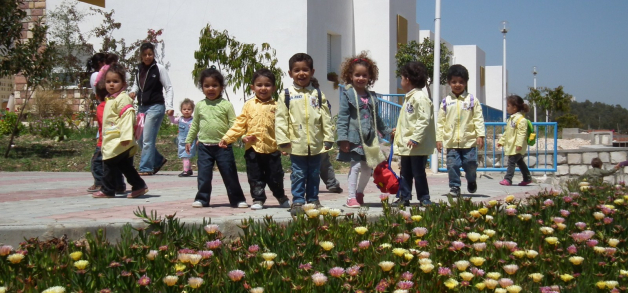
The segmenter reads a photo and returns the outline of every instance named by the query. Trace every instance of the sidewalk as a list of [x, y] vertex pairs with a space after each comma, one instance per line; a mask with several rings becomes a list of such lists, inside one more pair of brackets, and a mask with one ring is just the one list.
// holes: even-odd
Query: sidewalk
[[[150, 190], [148, 194], [134, 199], [119, 196], [114, 199], [95, 199], [84, 190], [94, 182], [90, 173], [20, 172], [12, 173], [0, 172], [0, 244], [16, 245], [25, 238], [38, 237], [45, 239], [52, 237], [59, 237], [65, 234], [71, 239], [78, 239], [88, 231], [95, 231], [100, 228], [106, 228], [108, 238], [114, 240], [119, 236], [121, 227], [128, 222], [135, 226], [142, 226], [142, 221], [135, 217], [133, 213], [138, 207], [146, 209], [147, 213], [154, 209], [161, 216], [174, 214], [187, 223], [202, 223], [203, 218], [211, 218], [212, 222], [222, 226], [222, 231], [229, 231], [237, 236], [238, 229], [236, 225], [244, 218], [260, 219], [266, 215], [272, 215], [275, 220], [289, 220], [290, 216], [286, 209], [280, 208], [267, 187], [268, 202], [265, 209], [256, 211], [249, 209], [234, 209], [229, 206], [223, 181], [219, 173], [214, 171], [211, 208], [191, 208], [197, 188], [196, 173], [193, 177], [183, 178], [177, 177], [178, 172], [161, 172], [155, 176], [144, 177]], [[514, 186], [508, 187], [499, 185], [500, 174], [494, 174], [493, 179], [484, 177], [478, 178], [478, 192], [470, 196], [473, 201], [487, 201], [491, 199], [504, 199], [509, 193], [519, 197], [525, 197], [526, 193], [534, 193], [551, 186], [546, 184], [523, 187]], [[341, 194], [329, 193], [321, 183], [320, 199], [323, 205], [341, 209], [345, 212], [357, 212], [359, 209], [349, 209], [343, 206], [346, 200], [347, 193], [346, 174], [338, 174], [337, 178], [345, 192]], [[445, 194], [449, 191], [447, 173], [427, 175], [433, 202], [446, 201]], [[365, 192], [369, 215], [381, 214], [380, 193], [374, 184], [369, 183]], [[245, 173], [239, 173], [239, 179], [249, 203], [251, 204], [248, 181]], [[289, 175], [285, 174], [284, 185], [288, 195], [290, 184]], [[520, 175], [515, 178], [514, 182], [520, 182]], [[466, 191], [464, 179], [462, 190]]]

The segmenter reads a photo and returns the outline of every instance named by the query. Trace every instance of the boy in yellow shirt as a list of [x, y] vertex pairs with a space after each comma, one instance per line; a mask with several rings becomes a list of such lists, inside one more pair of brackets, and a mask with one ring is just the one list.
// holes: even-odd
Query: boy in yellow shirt
[[485, 129], [483, 116], [480, 101], [466, 91], [469, 75], [468, 71], [464, 66], [457, 64], [450, 67], [447, 74], [447, 79], [452, 91], [442, 101], [438, 115], [436, 141], [438, 153], [442, 151], [444, 146], [447, 150], [447, 166], [449, 178], [450, 195], [460, 197], [461, 175], [460, 168], [464, 169], [467, 182], [467, 191], [474, 194], [477, 190], [476, 175], [477, 165], [477, 148], [481, 149], [484, 145]]

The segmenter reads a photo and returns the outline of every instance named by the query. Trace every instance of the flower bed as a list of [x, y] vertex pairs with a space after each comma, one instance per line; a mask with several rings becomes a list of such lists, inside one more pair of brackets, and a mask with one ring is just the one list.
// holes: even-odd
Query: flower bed
[[450, 205], [433, 205], [422, 211], [415, 207], [404, 211], [389, 208], [387, 198], [383, 195], [384, 216], [369, 220], [366, 213], [342, 214], [340, 210], [308, 207], [306, 214], [288, 223], [279, 223], [268, 217], [259, 221], [242, 220], [240, 237], [226, 241], [217, 225], [187, 226], [173, 215], [162, 218], [152, 211], [149, 216], [143, 209], [136, 212], [150, 227], [136, 231], [127, 225], [118, 244], [106, 242], [102, 231], [83, 240], [66, 243], [63, 238], [41, 243], [34, 239], [24, 242], [17, 249], [7, 246], [0, 247], [0, 292], [291, 292], [481, 292], [625, 292], [628, 281], [626, 242], [628, 222], [625, 187], [608, 185], [580, 187], [572, 182], [568, 192], [548, 191], [520, 201], [509, 195], [504, 202], [473, 203], [469, 200], [450, 201]]

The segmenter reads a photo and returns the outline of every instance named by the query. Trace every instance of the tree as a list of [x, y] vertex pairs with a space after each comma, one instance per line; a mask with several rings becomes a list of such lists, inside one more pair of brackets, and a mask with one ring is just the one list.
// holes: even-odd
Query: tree
[[570, 103], [574, 96], [564, 92], [563, 86], [559, 86], [553, 89], [545, 87], [539, 89], [535, 89], [531, 87], [528, 89], [530, 90], [525, 99], [529, 101], [530, 105], [535, 105], [541, 108], [542, 112], [547, 111], [549, 120], [555, 120], [557, 117], [556, 113], [569, 113], [570, 109]]
[[[283, 73], [281, 68], [277, 67], [276, 51], [270, 47], [269, 43], [262, 43], [261, 48], [254, 44], [242, 43], [238, 41], [233, 37], [229, 35], [228, 31], [218, 31], [214, 29], [208, 24], [201, 32], [199, 43], [200, 47], [194, 54], [196, 61], [192, 74], [195, 81], [196, 81], [201, 72], [214, 64], [218, 70], [225, 73], [225, 78], [228, 86], [232, 86], [234, 91], [243, 88], [244, 101], [246, 96], [251, 94], [250, 87], [246, 86], [251, 83], [252, 76], [256, 70], [263, 68], [268, 68], [275, 76], [278, 82], [277, 88], [284, 88], [281, 80]], [[274, 93], [274, 99], [278, 97], [278, 93]], [[225, 90], [228, 100], [229, 97]]]
[[[434, 70], [434, 41], [426, 37], [420, 44], [414, 40], [407, 44], [399, 44], [399, 49], [395, 56], [397, 68], [395, 76], [400, 77], [399, 68], [400, 68], [407, 63], [413, 61], [418, 61], [422, 63], [427, 67], [428, 79], [427, 88], [431, 99], [430, 87], [433, 83], [433, 78], [432, 74]], [[452, 53], [443, 42], [441, 45], [440, 68], [441, 74], [439, 84], [444, 85], [447, 83], [446, 74], [442, 74], [447, 72], [449, 68], [449, 63]]]
[[53, 67], [54, 67], [53, 58], [56, 53], [54, 46], [54, 42], [48, 42], [46, 37], [47, 31], [47, 26], [43, 25], [40, 19], [30, 30], [32, 37], [25, 39], [21, 39], [22, 27], [22, 21], [27, 17], [26, 12], [20, 9], [24, 2], [23, 0], [0, 0], [3, 8], [0, 12], [0, 34], [2, 38], [0, 42], [0, 52], [2, 56], [0, 64], [0, 76], [13, 75], [18, 73], [24, 76], [26, 80], [26, 89], [28, 93], [15, 124], [5, 155], [7, 158], [19, 126], [23, 117], [23, 113], [35, 89], [43, 83], [49, 77]]

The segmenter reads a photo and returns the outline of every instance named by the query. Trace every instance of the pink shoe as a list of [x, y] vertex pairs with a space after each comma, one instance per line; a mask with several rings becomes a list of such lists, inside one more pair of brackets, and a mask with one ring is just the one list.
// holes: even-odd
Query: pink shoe
[[532, 183], [532, 181], [523, 181], [519, 183], [518, 186], [526, 186]]
[[358, 192], [357, 194], [356, 192], [356, 199], [358, 203], [358, 204], [363, 205], [364, 203], [364, 193], [362, 193]]
[[361, 206], [358, 202], [356, 198], [349, 198], [346, 203], [345, 206], [349, 208], [360, 208]]
[[501, 185], [510, 186], [512, 185], [511, 182], [506, 179], [504, 179], [498, 183]]

